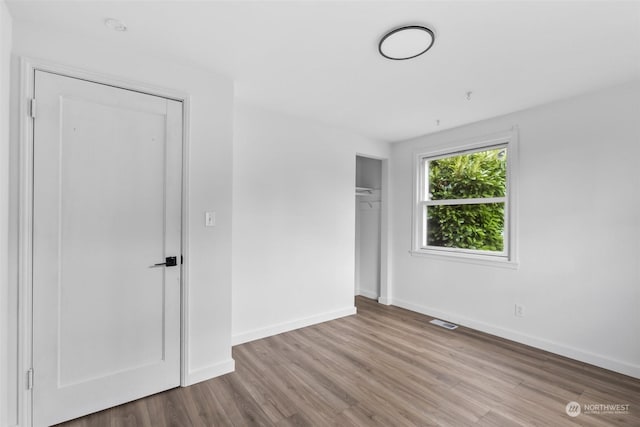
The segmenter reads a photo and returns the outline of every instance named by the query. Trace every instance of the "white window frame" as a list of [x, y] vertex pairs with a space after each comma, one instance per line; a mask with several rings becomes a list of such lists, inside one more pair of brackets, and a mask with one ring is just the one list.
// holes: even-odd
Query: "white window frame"
[[[424, 149], [414, 153], [414, 182], [412, 206], [413, 217], [411, 254], [416, 255], [448, 260], [468, 262], [479, 264], [503, 266], [513, 268], [517, 267], [516, 224], [516, 168], [518, 156], [518, 133], [516, 127], [508, 131], [464, 141], [454, 142]], [[433, 201], [422, 198], [426, 193], [425, 189], [427, 168], [427, 161], [488, 150], [498, 148], [507, 148], [507, 163], [506, 192], [504, 197]], [[495, 252], [470, 249], [428, 246], [424, 240], [426, 235], [426, 220], [424, 212], [426, 206], [490, 203], [505, 202], [504, 243], [504, 248], [502, 252]]]

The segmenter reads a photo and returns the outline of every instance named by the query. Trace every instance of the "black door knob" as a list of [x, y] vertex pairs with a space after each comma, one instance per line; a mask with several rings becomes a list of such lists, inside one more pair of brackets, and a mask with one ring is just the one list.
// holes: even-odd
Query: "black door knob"
[[177, 264], [177, 257], [173, 256], [174, 257], [166, 257], [164, 263], [159, 263], [153, 265], [155, 266], [164, 266], [169, 267], [176, 266]]

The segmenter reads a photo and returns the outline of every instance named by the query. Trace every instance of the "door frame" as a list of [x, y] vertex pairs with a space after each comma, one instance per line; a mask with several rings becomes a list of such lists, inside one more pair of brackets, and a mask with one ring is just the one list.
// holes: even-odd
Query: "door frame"
[[183, 106], [182, 164], [181, 227], [181, 253], [184, 260], [181, 266], [180, 319], [180, 385], [184, 387], [188, 385], [188, 331], [189, 307], [188, 303], [189, 227], [189, 136], [190, 98], [187, 93], [130, 80], [93, 72], [38, 59], [20, 57], [19, 141], [18, 240], [18, 408], [19, 425], [32, 426], [33, 391], [29, 388], [29, 371], [32, 367], [33, 345], [32, 277], [33, 261], [32, 255], [33, 237], [32, 229], [33, 223], [33, 121], [30, 110], [35, 88], [34, 83], [36, 71], [41, 71], [161, 97], [181, 102]]
[[[389, 158], [368, 154], [361, 152], [356, 152], [354, 159], [354, 166], [356, 161], [357, 157], [361, 157], [373, 159], [381, 161], [381, 185], [380, 194], [381, 198], [380, 221], [380, 284], [379, 295], [377, 300], [379, 304], [387, 305], [391, 304], [392, 287], [391, 280], [391, 253], [389, 249], [390, 241], [390, 173], [389, 169], [390, 165]], [[360, 256], [354, 254], [354, 267], [357, 263], [356, 257]], [[357, 272], [354, 276], [354, 292], [355, 290], [356, 276]], [[355, 211], [355, 215], [359, 214]]]

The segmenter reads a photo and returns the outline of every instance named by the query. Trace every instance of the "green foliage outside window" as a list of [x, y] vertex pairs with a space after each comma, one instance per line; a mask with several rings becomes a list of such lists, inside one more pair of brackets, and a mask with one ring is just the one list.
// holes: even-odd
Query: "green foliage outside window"
[[[460, 155], [428, 161], [428, 191], [430, 200], [441, 200], [506, 197], [506, 165], [507, 152], [505, 147], [491, 150]], [[501, 202], [488, 203], [427, 206], [427, 243], [431, 246], [493, 251], [502, 251], [504, 247], [504, 215], [505, 203]]]

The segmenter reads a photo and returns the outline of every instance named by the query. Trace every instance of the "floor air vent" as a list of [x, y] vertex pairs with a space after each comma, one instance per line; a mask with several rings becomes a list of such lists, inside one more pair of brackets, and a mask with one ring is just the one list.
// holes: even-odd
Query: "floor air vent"
[[431, 323], [437, 325], [450, 330], [454, 330], [455, 329], [459, 326], [448, 322], [437, 319], [434, 319], [429, 322]]

